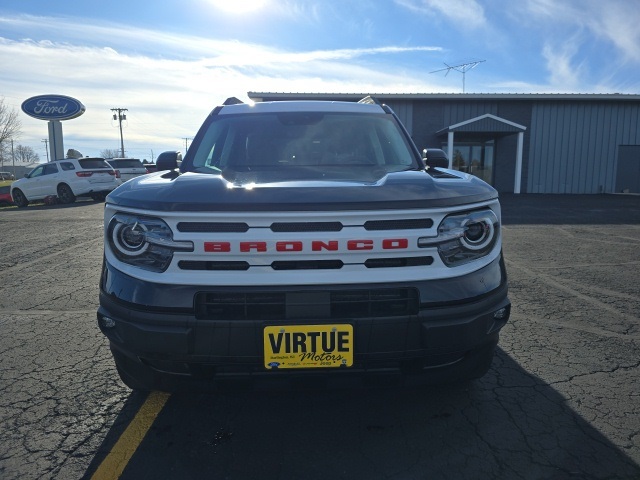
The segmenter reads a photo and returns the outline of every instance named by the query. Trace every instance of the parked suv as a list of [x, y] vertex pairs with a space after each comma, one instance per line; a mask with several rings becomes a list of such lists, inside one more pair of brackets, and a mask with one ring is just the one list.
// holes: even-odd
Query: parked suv
[[501, 213], [497, 191], [475, 176], [442, 168], [426, 168], [408, 133], [390, 108], [369, 98], [357, 103], [312, 101], [239, 104], [232, 99], [211, 111], [179, 166], [179, 152], [162, 153], [157, 159], [158, 173], [126, 182], [106, 197], [104, 216], [104, 257], [97, 324], [108, 339], [120, 378], [132, 389], [174, 389], [232, 378], [277, 378], [334, 379], [343, 384], [359, 377], [397, 375], [408, 384], [478, 378], [491, 366], [500, 331], [510, 316], [506, 271], [502, 256]]
[[106, 160], [119, 174], [121, 184], [133, 178], [149, 173], [149, 172], [144, 165], [139, 159], [125, 158], [115, 158]]
[[32, 201], [44, 199], [55, 195], [60, 203], [74, 203], [77, 197], [90, 197], [97, 201], [104, 200], [105, 196], [119, 185], [115, 170], [102, 158], [93, 158], [88, 157], [79, 159], [68, 159], [58, 160], [40, 165], [20, 179], [11, 184], [11, 195], [17, 207], [25, 207]]
[[14, 180], [14, 176], [12, 173], [8, 172], [0, 172], [0, 181], [7, 180]]

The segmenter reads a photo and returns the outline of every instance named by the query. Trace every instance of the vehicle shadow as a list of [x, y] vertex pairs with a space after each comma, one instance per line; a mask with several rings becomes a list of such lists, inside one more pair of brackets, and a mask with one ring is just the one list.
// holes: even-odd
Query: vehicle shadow
[[605, 225], [622, 224], [640, 224], [640, 195], [602, 194], [579, 195], [579, 194], [556, 195], [542, 194], [500, 194], [500, 199], [503, 225], [534, 224], [557, 225], [601, 224]]
[[[565, 398], [541, 379], [527, 372], [500, 348], [491, 370], [483, 379], [469, 384], [409, 388], [382, 388], [334, 390], [226, 391], [215, 394], [172, 395], [120, 477], [124, 480], [144, 478], [183, 479], [187, 478], [272, 479], [479, 479], [496, 478], [539, 479], [640, 479], [640, 467], [595, 427], [568, 406]], [[84, 477], [89, 478], [112, 447], [141, 399], [132, 394]]]
[[[89, 198], [78, 198], [75, 202], [67, 204], [58, 203], [50, 204], [46, 204], [41, 202], [37, 202], [31, 203], [26, 207], [22, 210], [34, 211], [53, 210], [73, 208], [79, 208], [100, 203], [105, 203], [101, 201], [99, 202]], [[14, 205], [6, 208], [18, 209], [20, 208]]]

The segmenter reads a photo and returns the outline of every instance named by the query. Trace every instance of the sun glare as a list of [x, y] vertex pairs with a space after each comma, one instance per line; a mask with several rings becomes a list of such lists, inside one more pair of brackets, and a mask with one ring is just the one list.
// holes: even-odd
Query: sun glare
[[216, 8], [232, 14], [244, 14], [253, 12], [261, 9], [269, 3], [269, 0], [209, 0], [210, 3]]

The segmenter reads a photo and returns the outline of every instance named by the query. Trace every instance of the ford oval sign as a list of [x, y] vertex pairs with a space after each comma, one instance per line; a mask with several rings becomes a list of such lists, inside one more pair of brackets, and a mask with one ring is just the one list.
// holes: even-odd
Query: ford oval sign
[[23, 112], [32, 117], [43, 120], [67, 120], [75, 118], [83, 114], [86, 110], [83, 104], [79, 101], [70, 97], [59, 95], [40, 95], [28, 99], [23, 102], [21, 107]]

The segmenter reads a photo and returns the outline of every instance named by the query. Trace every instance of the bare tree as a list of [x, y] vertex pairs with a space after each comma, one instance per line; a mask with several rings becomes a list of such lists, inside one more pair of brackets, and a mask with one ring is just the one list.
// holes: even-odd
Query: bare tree
[[35, 151], [32, 147], [20, 145], [17, 145], [14, 149], [14, 153], [16, 162], [29, 163], [36, 163], [40, 161], [39, 155]]
[[5, 158], [7, 151], [7, 144], [10, 140], [18, 137], [21, 130], [21, 123], [18, 117], [18, 112], [14, 109], [5, 104], [5, 99], [0, 97], [0, 155], [2, 155], [2, 164], [4, 164]]
[[105, 149], [100, 151], [100, 156], [103, 158], [119, 158], [121, 153], [120, 149]]

